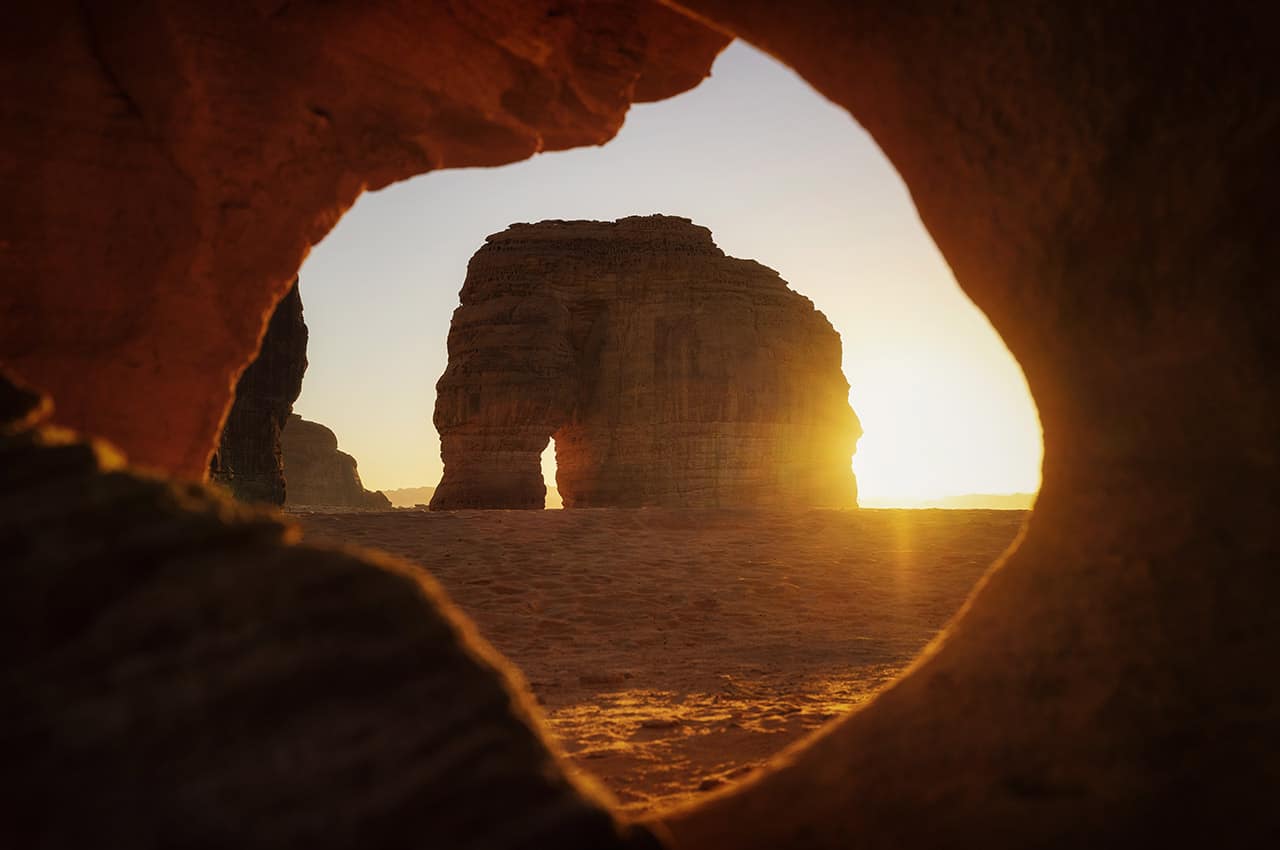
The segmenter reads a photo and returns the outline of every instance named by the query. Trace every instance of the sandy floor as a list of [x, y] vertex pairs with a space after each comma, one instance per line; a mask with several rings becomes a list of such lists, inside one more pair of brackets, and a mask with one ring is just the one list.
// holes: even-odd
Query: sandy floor
[[333, 540], [378, 547], [426, 566], [496, 646], [521, 667], [573, 762], [602, 780], [628, 810], [639, 811], [677, 803], [748, 774], [781, 748], [861, 701], [905, 666], [954, 613], [985, 568], [1014, 539], [1025, 513], [990, 511], [674, 511], [646, 510], [427, 513], [418, 511], [298, 515], [310, 540]]

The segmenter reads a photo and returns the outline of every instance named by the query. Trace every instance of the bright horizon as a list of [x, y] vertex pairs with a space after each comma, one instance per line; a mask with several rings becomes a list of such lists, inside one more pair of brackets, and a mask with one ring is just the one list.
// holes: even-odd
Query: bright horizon
[[[306, 378], [294, 412], [332, 428], [370, 490], [437, 485], [440, 477], [439, 439], [431, 422], [436, 382], [446, 366], [445, 341], [468, 261], [487, 236], [519, 221], [616, 218], [657, 213], [684, 216], [710, 229], [718, 246], [731, 256], [754, 259], [778, 271], [793, 289], [813, 300], [841, 334], [851, 402], [865, 429], [853, 462], [862, 504], [881, 506], [973, 493], [1035, 492], [1039, 489], [1042, 447], [1039, 421], [1021, 371], [984, 316], [965, 296], [923, 226], [901, 179], [863, 129], [783, 65], [738, 41], [718, 58], [710, 79], [676, 99], [633, 107], [619, 136], [602, 147], [547, 154], [502, 168], [438, 171], [363, 196], [302, 265], [300, 288], [310, 335]], [[554, 487], [554, 465], [543, 458], [547, 484]]]

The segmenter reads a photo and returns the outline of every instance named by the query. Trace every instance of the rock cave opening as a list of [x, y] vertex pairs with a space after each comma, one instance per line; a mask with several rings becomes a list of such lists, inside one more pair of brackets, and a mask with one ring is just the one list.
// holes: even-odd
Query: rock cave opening
[[[996, 847], [1263, 844], [1276, 833], [1277, 685], [1256, 666], [1276, 654], [1276, 372], [1274, 27], [1266, 4], [1226, 1], [1209, 10], [1140, 4], [900, 4], [805, 0], [784, 12], [768, 2], [477, 3], [175, 4], [19, 4], [5, 33], [2, 165], [9, 200], [0, 234], [5, 299], [0, 414], [7, 572], [4, 776], [15, 816], [3, 825], [13, 845], [173, 847], [212, 841], [278, 846], [398, 846], [409, 834], [445, 845], [730, 848], [933, 847], [941, 838]], [[544, 738], [525, 685], [420, 570], [369, 550], [312, 546], [275, 513], [248, 511], [198, 483], [207, 473], [234, 386], [306, 252], [363, 191], [433, 169], [497, 164], [610, 138], [632, 101], [666, 99], [698, 83], [731, 33], [768, 49], [866, 126], [896, 163], [966, 291], [1002, 331], [1036, 391], [1046, 430], [1045, 484], [1034, 515], [952, 624], [906, 674], [750, 783], [710, 774], [698, 804], [637, 821], [577, 779]], [[471, 563], [505, 575], [462, 575], [450, 590], [465, 604], [468, 584], [514, 599], [508, 619], [540, 627], [523, 649], [541, 651], [586, 623], [652, 648], [671, 669], [684, 663], [670, 633], [684, 615], [726, 607], [715, 595], [655, 596], [654, 574], [580, 575], [598, 603], [657, 620], [660, 629], [567, 617], [563, 580], [533, 583], [528, 541], [494, 528], [471, 534]], [[705, 702], [676, 693], [694, 711], [654, 716], [642, 701], [644, 672], [596, 664], [571, 681], [609, 690], [629, 741], [664, 740], [732, 699], [754, 700], [743, 668]], [[796, 599], [797, 581], [761, 582], [828, 535], [813, 523], [791, 527], [777, 563], [738, 550], [737, 597]], [[879, 550], [893, 581], [823, 590], [846, 607], [837, 633], [856, 641], [862, 628], [846, 612], [910, 592], [903, 528]], [[686, 574], [725, 554], [742, 535], [698, 518], [696, 537], [649, 549]], [[656, 543], [653, 512], [614, 513], [596, 561], [616, 561], [622, 541]], [[422, 363], [366, 341], [354, 387]], [[606, 222], [634, 212], [675, 211], [722, 228], [715, 214], [653, 209], [575, 211]], [[812, 126], [790, 120], [772, 159], [786, 159]], [[539, 698], [567, 682], [530, 663], [528, 682]], [[782, 216], [766, 229], [799, 233], [786, 206], [743, 204]], [[525, 512], [541, 522], [576, 523], [587, 511]], [[342, 424], [343, 444], [363, 455], [375, 441]], [[385, 547], [412, 561], [431, 547], [395, 540]], [[794, 634], [756, 631], [779, 647], [797, 646]], [[407, 326], [448, 312], [398, 311]], [[456, 534], [482, 511], [448, 516]], [[573, 539], [580, 528], [561, 524], [546, 536]], [[595, 747], [591, 765], [627, 754]], [[761, 728], [800, 713], [783, 706]], [[716, 145], [713, 171], [735, 147]]]
[[[369, 486], [381, 489], [397, 508], [463, 512], [460, 523], [420, 516], [414, 535], [353, 516], [307, 517], [315, 539], [368, 541], [427, 566], [498, 648], [523, 669], [573, 763], [600, 778], [631, 812], [653, 811], [738, 782], [783, 747], [865, 700], [907, 665], [953, 614], [984, 570], [1014, 538], [1039, 485], [1040, 429], [1022, 372], [986, 319], [960, 291], [891, 164], [856, 125], [776, 62], [741, 44], [731, 47], [704, 85], [670, 103], [635, 107], [618, 137], [602, 148], [546, 155], [497, 169], [436, 172], [363, 195], [300, 270], [314, 346], [298, 409], [335, 428]], [[833, 399], [854, 412], [830, 499], [811, 498], [816, 486], [794, 475], [767, 478], [743, 500], [697, 501], [705, 485], [642, 499], [638, 487], [608, 489], [576, 506], [694, 506], [692, 515], [574, 511], [575, 469], [557, 463], [556, 449], [576, 438], [565, 417], [600, 385], [546, 382], [580, 360], [604, 304], [615, 305], [608, 331], [618, 361], [643, 360], [647, 371], [613, 371], [604, 378], [620, 404], [662, 391], [659, 366], [677, 357], [706, 374], [688, 403], [709, 403], [736, 380], [759, 391], [732, 401], [739, 412], [822, 372], [811, 355], [779, 339], [835, 337]], [[622, 262], [590, 260], [593, 230], [635, 219], [651, 252], [678, 258], [657, 271], [696, 299], [628, 314], [617, 308], [645, 290]], [[779, 277], [830, 331], [787, 312], [742, 308], [746, 294]], [[730, 301], [706, 300], [698, 288], [725, 274], [687, 259], [713, 256], [750, 267]], [[801, 469], [764, 443], [742, 442], [735, 468]], [[811, 128], [801, 147], [770, 171], [758, 166], [797, 125]], [[616, 480], [681, 479], [659, 473], [661, 452], [650, 452]], [[1006, 509], [972, 522], [958, 513], [897, 516], [876, 508]], [[608, 290], [545, 298], [547, 288], [572, 289], [575, 267]], [[560, 508], [572, 509], [547, 517], [478, 516], [473, 509]], [[443, 454], [438, 454], [442, 387], [454, 394]], [[449, 439], [474, 451], [449, 482]], [[698, 511], [751, 507], [774, 511], [753, 519]], [[796, 444], [815, 450], [830, 437], [808, 426]], [[873, 510], [796, 515], [789, 509], [853, 507]], [[558, 336], [529, 336], [522, 329], [563, 323]], [[664, 447], [686, 441], [661, 433], [647, 439]], [[488, 432], [467, 419], [494, 411]], [[626, 237], [605, 251], [626, 256]]]
[[[434, 173], [364, 196], [312, 254], [270, 320], [257, 357], [243, 376], [210, 474], [243, 501], [284, 505], [316, 540], [371, 543], [425, 565], [523, 671], [574, 762], [600, 777], [631, 812], [653, 811], [736, 782], [757, 770], [774, 752], [870, 697], [939, 632], [986, 567], [1013, 539], [1038, 484], [1039, 425], [1022, 373], [988, 323], [957, 287], [892, 166], [863, 132], [786, 68], [738, 44], [727, 51], [709, 82], [673, 103], [637, 108], [619, 138], [600, 150], [553, 154], [496, 170]], [[519, 520], [471, 517], [461, 526], [360, 516], [393, 508], [439, 511], [571, 508], [560, 516]], [[845, 512], [863, 507], [1014, 508], [980, 520]], [[757, 167], [796, 125], [811, 128], [808, 146], [767, 169]], [[439, 434], [444, 474], [430, 464], [431, 422]], [[606, 513], [635, 507], [685, 512]]]
[[493, 169], [435, 171], [364, 195], [312, 251], [301, 271], [309, 324], [313, 329], [309, 373], [296, 409], [338, 433], [344, 450], [357, 457], [365, 486], [388, 492], [397, 505], [411, 507], [440, 482], [442, 466], [433, 428], [434, 384], [447, 369], [444, 317], [454, 313], [469, 262], [486, 238], [518, 222], [588, 219], [604, 221], [655, 213], [686, 217], [708, 229], [725, 253], [769, 265], [831, 321], [842, 342], [841, 364], [863, 432], [852, 461], [862, 507], [1029, 507], [1039, 486], [1042, 433], [1021, 369], [988, 321], [963, 293], [920, 220], [896, 170], [847, 113], [829, 104], [790, 70], [739, 41], [728, 47], [702, 85], [670, 101], [633, 107], [619, 135], [601, 148], [552, 153]]

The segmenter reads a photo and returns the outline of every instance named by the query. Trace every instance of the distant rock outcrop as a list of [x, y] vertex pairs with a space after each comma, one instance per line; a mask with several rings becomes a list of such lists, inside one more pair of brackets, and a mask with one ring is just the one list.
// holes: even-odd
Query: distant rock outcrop
[[291, 506], [319, 506], [382, 510], [391, 508], [391, 503], [382, 492], [365, 490], [360, 479], [355, 458], [338, 450], [337, 438], [329, 428], [294, 414], [289, 417], [282, 438], [285, 470], [288, 482], [287, 504]]
[[209, 470], [211, 479], [227, 488], [241, 501], [283, 505], [287, 496], [280, 441], [282, 432], [300, 391], [307, 364], [306, 356], [308, 336], [298, 285], [296, 281], [275, 309], [255, 359], [242, 374], [236, 386], [235, 401], [229, 413]]
[[856, 486], [849, 462], [862, 429], [849, 404], [838, 333], [808, 299], [791, 290], [775, 271], [753, 261], [727, 257], [714, 243], [709, 230], [677, 216], [646, 216], [610, 221], [556, 221], [514, 225], [495, 235], [473, 256], [448, 338], [449, 364], [438, 384], [434, 421], [441, 435], [444, 476], [431, 501], [432, 508], [542, 508], [545, 494], [539, 459], [550, 437], [556, 440], [557, 482], [565, 506], [856, 506]]
[[393, 507], [402, 508], [411, 508], [428, 504], [436, 488], [428, 486], [390, 489], [381, 491], [388, 499]]
[[[392, 506], [398, 508], [411, 508], [429, 505], [436, 488], [427, 486], [391, 489], [381, 491], [389, 500]], [[561, 509], [563, 505], [557, 489], [553, 487], [546, 487], [545, 509]]]

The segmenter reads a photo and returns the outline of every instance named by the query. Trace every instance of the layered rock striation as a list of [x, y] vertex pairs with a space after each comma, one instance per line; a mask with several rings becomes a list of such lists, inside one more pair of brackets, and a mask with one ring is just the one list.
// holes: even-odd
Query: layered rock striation
[[273, 313], [256, 358], [246, 369], [237, 383], [235, 399], [211, 463], [210, 479], [228, 488], [240, 501], [284, 505], [286, 492], [281, 436], [300, 391], [307, 364], [306, 354], [308, 337], [297, 280]]
[[566, 507], [628, 506], [723, 507], [795, 505], [856, 507], [856, 485], [849, 463], [862, 430], [848, 402], [849, 385], [841, 370], [841, 341], [827, 319], [774, 271], [754, 261], [728, 257], [714, 244], [710, 231], [683, 218], [659, 215], [608, 221], [555, 221], [516, 225], [490, 237], [471, 261], [448, 337], [449, 365], [438, 383], [434, 421], [441, 435], [444, 476], [432, 499], [432, 508], [543, 508], [545, 491], [539, 459], [550, 438], [556, 439], [557, 483]]
[[354, 457], [339, 450], [336, 435], [324, 425], [306, 420], [296, 414], [291, 414], [282, 436], [285, 473], [288, 481], [287, 504], [291, 506], [320, 506], [378, 510], [391, 508], [390, 500], [381, 492], [366, 490], [362, 484]]

